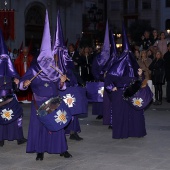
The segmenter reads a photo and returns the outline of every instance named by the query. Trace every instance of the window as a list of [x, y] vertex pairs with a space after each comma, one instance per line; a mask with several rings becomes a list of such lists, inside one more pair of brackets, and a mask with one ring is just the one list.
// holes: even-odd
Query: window
[[142, 9], [151, 9], [151, 0], [143, 0], [142, 3]]
[[170, 7], [170, 0], [166, 0], [166, 7]]
[[165, 26], [166, 30], [169, 29], [170, 29], [170, 19], [167, 19], [165, 22]]
[[128, 12], [135, 12], [136, 11], [135, 6], [135, 1], [133, 0], [129, 0], [128, 3]]
[[112, 11], [119, 11], [120, 9], [120, 1], [116, 0], [118, 1], [113, 1], [110, 3], [110, 7]]

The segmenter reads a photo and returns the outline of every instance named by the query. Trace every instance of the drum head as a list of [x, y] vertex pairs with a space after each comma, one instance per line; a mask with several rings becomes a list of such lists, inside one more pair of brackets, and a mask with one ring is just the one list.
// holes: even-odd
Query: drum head
[[133, 83], [131, 84], [130, 85], [130, 86], [125, 89], [127, 90], [125, 90], [123, 95], [125, 99], [127, 99], [131, 97], [136, 93], [137, 93], [137, 92], [141, 87], [141, 81], [137, 80]]
[[51, 98], [42, 104], [39, 108], [37, 112], [37, 115], [40, 116], [44, 116], [51, 113], [52, 112], [57, 109], [60, 105], [62, 101], [62, 98], [60, 96], [56, 96], [58, 97]]

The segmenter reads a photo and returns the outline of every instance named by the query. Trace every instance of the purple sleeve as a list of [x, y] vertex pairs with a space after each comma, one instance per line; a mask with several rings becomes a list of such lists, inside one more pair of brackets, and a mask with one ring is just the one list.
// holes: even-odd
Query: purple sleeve
[[29, 87], [25, 88], [23, 86], [24, 81], [29, 80], [33, 77], [32, 69], [30, 67], [20, 80], [19, 85], [19, 89], [22, 90], [28, 90], [26, 89]]
[[27, 90], [28, 88], [29, 87], [24, 88], [23, 85], [24, 81], [21, 81], [19, 84], [19, 89], [22, 90]]
[[105, 89], [109, 92], [111, 92], [114, 87], [116, 87], [112, 79], [114, 77], [108, 74], [105, 78], [104, 85]]

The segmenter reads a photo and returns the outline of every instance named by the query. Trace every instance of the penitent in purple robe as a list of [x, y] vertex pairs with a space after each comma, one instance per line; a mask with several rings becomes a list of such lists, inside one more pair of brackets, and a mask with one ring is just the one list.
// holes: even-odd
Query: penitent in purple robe
[[[42, 71], [31, 83], [31, 88], [33, 92], [36, 103], [36, 105], [32, 100], [31, 107], [31, 112], [29, 128], [28, 135], [27, 147], [26, 152], [29, 153], [33, 152], [40, 153], [46, 152], [50, 153], [54, 153], [56, 154], [65, 152], [68, 148], [65, 136], [65, 132], [64, 129], [62, 129], [56, 132], [50, 132], [39, 120], [36, 114], [37, 113], [36, 109], [43, 103], [52, 97], [54, 97], [59, 94], [58, 93], [57, 86], [58, 88], [58, 82], [55, 82], [48, 80], [48, 78], [44, 76], [43, 78], [43, 72]], [[26, 80], [30, 80], [40, 69], [38, 65], [32, 65], [26, 73], [21, 80], [20, 85], [20, 89], [23, 90], [23, 82]]]
[[[142, 137], [146, 135], [145, 123], [144, 112], [143, 110], [139, 110], [139, 111], [133, 109], [123, 98], [123, 93], [126, 87], [131, 83], [134, 78], [128, 77], [129, 76], [124, 76], [120, 77], [108, 74], [106, 77], [105, 82], [105, 87], [107, 90], [111, 95], [111, 104], [113, 109], [112, 112], [112, 129], [113, 129], [112, 133], [112, 137], [116, 139], [122, 138], [135, 137]], [[118, 90], [116, 91], [112, 91], [113, 87], [117, 87]]]
[[[78, 114], [77, 114], [73, 116], [72, 115], [72, 119], [69, 124], [65, 129], [66, 134], [70, 134], [71, 131], [78, 133], [82, 132], [81, 131], [80, 125], [78, 117]], [[73, 87], [77, 86], [77, 80], [74, 74], [73, 73], [72, 68], [73, 70], [73, 67], [72, 62], [69, 62], [67, 68], [67, 74], [66, 72], [67, 77], [71, 80], [70, 81], [66, 81], [66, 87]], [[81, 107], [80, 105], [79, 107]], [[79, 114], [81, 114], [80, 112]], [[67, 89], [66, 90], [67, 92]]]
[[[1, 124], [0, 122], [0, 141], [6, 140], [10, 141], [17, 140], [21, 140], [24, 138], [23, 134], [22, 121], [22, 117], [23, 111], [20, 105], [16, 99], [14, 94], [13, 94], [12, 85], [12, 78], [10, 77], [9, 76], [7, 80], [7, 77], [0, 77], [0, 99], [9, 95], [13, 95], [13, 96], [13, 100], [7, 104], [3, 105], [4, 106], [0, 107], [0, 116], [3, 116], [1, 115], [4, 109], [8, 110], [12, 110], [13, 111], [13, 115], [15, 115], [16, 119], [14, 118], [11, 119], [15, 119], [9, 123], [8, 122], [7, 120], [3, 120], [5, 121], [5, 124]], [[8, 83], [3, 86], [3, 79], [6, 79]]]
[[104, 90], [103, 99], [103, 108], [102, 106], [103, 111], [102, 109], [103, 115], [103, 125], [111, 125], [112, 123], [111, 107], [111, 95], [108, 91], [107, 93], [107, 90]]

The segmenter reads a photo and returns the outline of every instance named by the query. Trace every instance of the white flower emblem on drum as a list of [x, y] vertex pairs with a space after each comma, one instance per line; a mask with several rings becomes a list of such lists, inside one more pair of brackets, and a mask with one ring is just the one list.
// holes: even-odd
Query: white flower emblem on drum
[[61, 126], [62, 123], [65, 124], [67, 123], [67, 115], [66, 111], [62, 110], [63, 111], [59, 110], [55, 113], [58, 114], [53, 117], [57, 118], [55, 120], [58, 124], [59, 122]]
[[73, 107], [74, 103], [75, 105], [76, 99], [73, 95], [69, 94], [66, 94], [66, 96], [63, 96], [63, 101], [64, 101], [67, 106], [68, 104], [68, 107]]
[[1, 113], [1, 117], [6, 120], [8, 120], [8, 121], [12, 119], [12, 117], [13, 115], [14, 117], [13, 112], [10, 108], [10, 110], [3, 109]]
[[104, 91], [104, 87], [100, 87], [98, 91], [98, 95], [99, 93], [101, 97], [103, 97]]
[[136, 106], [141, 107], [143, 102], [143, 99], [141, 98], [133, 98], [132, 101], [134, 106]]

